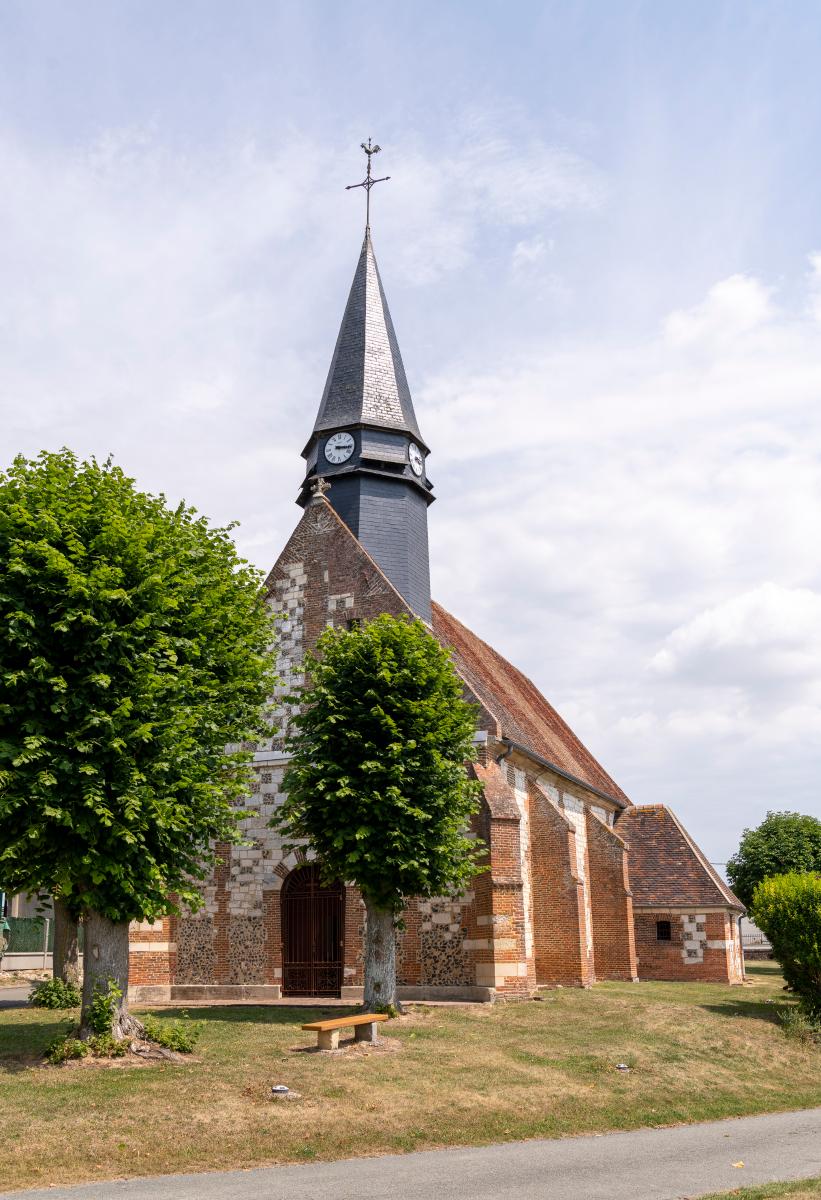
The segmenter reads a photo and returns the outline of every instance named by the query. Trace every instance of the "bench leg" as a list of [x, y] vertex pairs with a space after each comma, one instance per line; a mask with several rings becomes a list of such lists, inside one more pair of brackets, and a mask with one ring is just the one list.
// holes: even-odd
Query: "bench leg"
[[318, 1031], [318, 1041], [317, 1045], [319, 1050], [334, 1050], [338, 1049], [339, 1039], [339, 1029], [327, 1031]]
[[355, 1027], [355, 1040], [359, 1042], [377, 1043], [378, 1039], [378, 1022], [371, 1022], [366, 1024], [362, 1024]]

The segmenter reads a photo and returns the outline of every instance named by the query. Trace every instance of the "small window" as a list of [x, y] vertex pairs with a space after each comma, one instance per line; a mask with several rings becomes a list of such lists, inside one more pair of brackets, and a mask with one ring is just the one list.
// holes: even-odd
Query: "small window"
[[662, 941], [670, 941], [672, 936], [671, 922], [668, 920], [657, 921], [657, 940]]
[[348, 631], [351, 631], [360, 628], [361, 624], [361, 619], [357, 617], [353, 617], [346, 621], [346, 627]]

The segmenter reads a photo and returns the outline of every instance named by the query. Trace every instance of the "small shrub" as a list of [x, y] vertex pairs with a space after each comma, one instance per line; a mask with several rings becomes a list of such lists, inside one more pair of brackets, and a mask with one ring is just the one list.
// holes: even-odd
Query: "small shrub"
[[54, 1040], [46, 1047], [45, 1054], [46, 1060], [53, 1065], [59, 1065], [67, 1061], [86, 1057], [90, 1052], [89, 1043], [73, 1036], [63, 1036]]
[[86, 1041], [91, 1053], [95, 1057], [109, 1057], [116, 1058], [125, 1056], [128, 1052], [130, 1043], [127, 1039], [116, 1040], [111, 1033], [95, 1034]]
[[765, 879], [756, 887], [750, 912], [751, 919], [763, 930], [772, 944], [774, 956], [782, 967], [786, 984], [799, 998], [803, 1009], [812, 1016], [821, 1018], [821, 874], [794, 872]]
[[32, 1006], [54, 1010], [75, 1008], [81, 1004], [81, 995], [76, 985], [66, 982], [59, 978], [52, 978], [40, 982], [33, 987], [28, 998]]
[[398, 1018], [400, 1014], [398, 1008], [392, 1003], [386, 1004], [378, 1004], [373, 1007], [373, 1011], [378, 1014], [384, 1014], [390, 1019]]
[[81, 1039], [76, 1036], [78, 1030], [76, 1026], [70, 1032], [59, 1037], [50, 1043], [45, 1050], [45, 1059], [53, 1065], [59, 1065], [67, 1061], [88, 1057], [101, 1058], [116, 1058], [125, 1056], [130, 1048], [128, 1040], [116, 1040], [110, 1032], [103, 1034], [95, 1034], [87, 1039]]
[[784, 1008], [776, 1014], [786, 1036], [806, 1046], [821, 1046], [821, 1018], [815, 1016], [800, 1006]]
[[100, 988], [99, 984], [95, 987], [89, 1013], [88, 1022], [96, 1035], [110, 1037], [116, 1009], [123, 993], [113, 978], [109, 978], [105, 989]]
[[161, 1021], [151, 1014], [147, 1014], [141, 1018], [147, 1039], [173, 1051], [184, 1054], [193, 1053], [204, 1027], [204, 1022], [192, 1022], [186, 1018], [173, 1021]]

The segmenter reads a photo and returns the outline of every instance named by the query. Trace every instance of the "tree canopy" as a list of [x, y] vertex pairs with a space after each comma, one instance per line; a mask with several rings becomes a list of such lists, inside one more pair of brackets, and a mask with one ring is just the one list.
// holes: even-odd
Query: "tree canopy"
[[772, 945], [774, 955], [782, 967], [786, 984], [797, 994], [805, 1008], [816, 1017], [821, 1015], [821, 873], [792, 872], [766, 878], [755, 889], [750, 914], [755, 923], [766, 933]]
[[282, 783], [288, 795], [274, 821], [290, 838], [306, 840], [314, 848], [326, 877], [357, 883], [368, 908], [368, 945], [366, 949], [366, 1002], [374, 1000], [375, 938], [390, 958], [377, 991], [383, 1003], [393, 1003], [392, 927], [407, 897], [449, 894], [464, 887], [475, 873], [482, 848], [465, 834], [482, 789], [467, 777], [465, 763], [472, 757], [476, 710], [463, 698], [463, 687], [446, 652], [419, 621], [385, 615], [352, 630], [327, 629], [306, 661], [307, 685], [296, 698], [301, 706], [289, 744], [293, 757]]
[[246, 791], [248, 754], [237, 745], [260, 734], [265, 703], [272, 689], [271, 625], [257, 572], [239, 558], [227, 528], [213, 528], [190, 507], [139, 491], [119, 467], [93, 460], [81, 463], [67, 450], [19, 459], [0, 478], [0, 779], [0, 874], [6, 886], [19, 891], [46, 890], [64, 899], [76, 911], [93, 911], [114, 922], [156, 918], [183, 903], [194, 908], [201, 902], [197, 886], [213, 860], [213, 842], [237, 841], [236, 802]]
[[769, 812], [758, 827], [744, 830], [738, 852], [727, 862], [727, 875], [734, 890], [744, 905], [750, 906], [757, 885], [766, 878], [791, 872], [821, 872], [821, 821], [814, 817], [793, 812]]

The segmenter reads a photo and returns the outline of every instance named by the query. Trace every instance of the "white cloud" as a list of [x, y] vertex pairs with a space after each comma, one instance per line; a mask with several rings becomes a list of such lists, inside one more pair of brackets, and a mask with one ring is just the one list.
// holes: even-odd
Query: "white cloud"
[[[590, 212], [600, 207], [607, 193], [604, 172], [582, 156], [546, 143], [543, 139], [523, 134], [515, 117], [502, 128], [499, 119], [473, 114], [471, 118], [457, 120], [436, 146], [408, 141], [391, 152], [391, 176], [402, 183], [380, 213], [380, 228], [396, 238], [396, 248], [390, 271], [418, 285], [427, 285], [464, 266], [477, 252], [480, 235], [543, 225], [550, 216], [570, 212]], [[543, 254], [543, 235], [534, 235], [519, 241], [528, 253]]]
[[517, 242], [513, 249], [512, 258], [512, 266], [515, 271], [522, 271], [533, 267], [541, 261], [550, 248], [550, 243], [540, 236], [535, 236]]
[[814, 253], [809, 256], [810, 267], [809, 280], [809, 311], [814, 320], [821, 323], [821, 253]]
[[673, 346], [682, 346], [731, 340], [756, 330], [772, 316], [771, 291], [755, 278], [738, 274], [716, 283], [711, 289], [703, 302], [691, 308], [670, 313], [665, 323], [665, 335]]
[[821, 593], [807, 588], [789, 588], [768, 582], [705, 610], [672, 631], [651, 660], [651, 668], [665, 676], [695, 676], [701, 681], [723, 686], [745, 685], [751, 680], [799, 681], [810, 680], [821, 685]]

